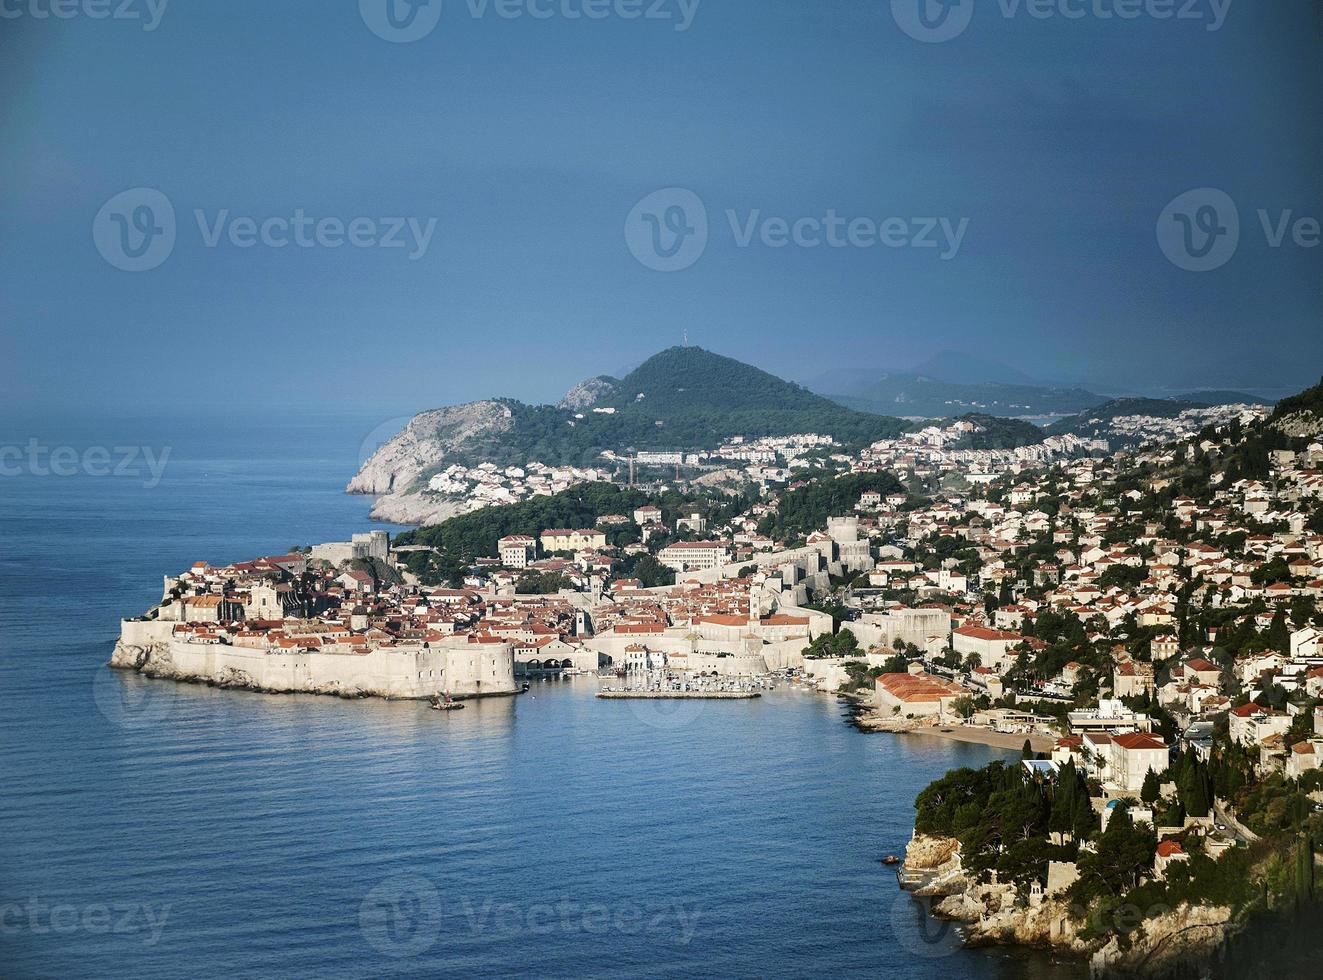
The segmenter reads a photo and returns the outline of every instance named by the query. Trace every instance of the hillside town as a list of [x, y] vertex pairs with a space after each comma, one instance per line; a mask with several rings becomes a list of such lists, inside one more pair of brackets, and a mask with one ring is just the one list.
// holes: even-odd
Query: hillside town
[[[1222, 427], [1234, 422], [1243, 425], [1266, 418], [1272, 412], [1269, 407], [1260, 405], [1226, 404], [1185, 409], [1173, 416], [1138, 414], [1115, 415], [1110, 418], [1097, 420], [1091, 426], [1104, 434], [1113, 448], [1121, 446], [1146, 446], [1173, 442], [1192, 437], [1208, 427]], [[1087, 421], [1089, 413], [1085, 412], [1081, 417]]]
[[[1177, 493], [1163, 471], [1222, 449], [1217, 435], [1107, 458], [1096, 441], [1065, 437], [1015, 450], [950, 449], [978, 428], [963, 420], [871, 446], [850, 463], [857, 478], [890, 469], [909, 473], [909, 489], [861, 492], [851, 508], [791, 542], [758, 531], [779, 506], [779, 493], [761, 487], [757, 503], [716, 527], [699, 506], [667, 515], [657, 504], [599, 517], [591, 529], [546, 528], [502, 537], [450, 587], [429, 586], [417, 573], [420, 545], [394, 550], [383, 531], [292, 553], [214, 568], [204, 562], [167, 581], [162, 603], [149, 615], [177, 640], [307, 654], [344, 655], [411, 644], [510, 642], [514, 671], [597, 671], [700, 663], [719, 674], [800, 670], [815, 686], [835, 692], [860, 665], [875, 676], [875, 708], [904, 719], [971, 720], [1010, 732], [1059, 737], [1057, 753], [1079, 757], [1104, 743], [1080, 739], [1154, 730], [1153, 713], [1121, 707], [1127, 702], [1151, 702], [1168, 721], [1168, 733], [1206, 750], [1210, 720], [1226, 714], [1251, 720], [1264, 766], [1295, 771], [1323, 757], [1311, 743], [1285, 741], [1295, 716], [1289, 696], [1323, 694], [1323, 655], [1311, 611], [1323, 585], [1323, 536], [1308, 530], [1323, 483], [1320, 448], [1275, 453], [1265, 479], [1212, 480], [1204, 499]], [[500, 470], [489, 464], [474, 471], [452, 466], [446, 479], [477, 480], [481, 499], [507, 502], [499, 487], [523, 480], [513, 497], [555, 494], [602, 474], [536, 466]], [[748, 442], [750, 465], [762, 465], [789, 447], [831, 447], [829, 437]], [[1278, 633], [1276, 647], [1244, 650], [1229, 662], [1218, 637], [1249, 630]], [[619, 570], [644, 555], [671, 572], [674, 584], [649, 587]], [[1084, 661], [1054, 655], [1067, 628], [1096, 653]], [[1192, 608], [1216, 611], [1219, 622], [1199, 634], [1190, 623]], [[1236, 693], [1254, 686], [1274, 696], [1232, 706]], [[1155, 475], [1117, 493], [1118, 481], [1141, 470]], [[623, 527], [638, 533], [619, 549], [607, 537]], [[1076, 724], [1071, 717], [1089, 709], [1107, 720]], [[837, 627], [845, 638], [814, 650]]]
[[490, 461], [471, 467], [456, 462], [429, 477], [428, 492], [459, 503], [458, 512], [465, 513], [485, 507], [513, 503], [536, 496], [558, 493], [576, 485], [611, 479], [611, 473], [604, 469], [569, 467], [554, 467], [538, 462], [531, 462], [524, 466], [499, 467]]
[[[1002, 449], [970, 448], [983, 430], [975, 415], [919, 426], [892, 439], [879, 440], [856, 454], [847, 453], [830, 434], [807, 433], [755, 438], [732, 436], [713, 449], [685, 449], [630, 452], [604, 449], [596, 466], [551, 465], [533, 459], [521, 465], [451, 462], [435, 467], [421, 484], [423, 497], [446, 507], [446, 514], [459, 514], [561, 492], [578, 485], [615, 480], [659, 486], [664, 484], [751, 485], [766, 493], [810, 470], [852, 469], [856, 471], [913, 470], [921, 476], [953, 473], [973, 483], [987, 483], [1008, 470], [1101, 456], [1124, 447], [1160, 445], [1191, 437], [1204, 428], [1231, 423], [1250, 424], [1265, 417], [1270, 409], [1256, 405], [1221, 405], [1185, 410], [1174, 416], [1130, 415], [1097, 420], [1098, 435], [1086, 436], [1070, 433], [1039, 435], [1022, 445]], [[615, 409], [589, 409], [595, 412], [611, 412]]]
[[[162, 601], [144, 616], [125, 621], [113, 663], [157, 676], [269, 690], [444, 699], [513, 694], [532, 677], [610, 675], [654, 690], [747, 692], [773, 676], [848, 699], [860, 730], [941, 735], [1023, 749], [1024, 770], [1011, 782], [1037, 785], [1043, 800], [1079, 790], [1069, 830], [1049, 839], [1001, 902], [1030, 898], [1040, 910], [1079, 893], [1111, 826], [1144, 827], [1153, 844], [1130, 884], [1167, 881], [1177, 863], [1212, 858], [1323, 820], [1323, 451], [1317, 428], [1234, 412], [1182, 440], [1104, 455], [1096, 442], [1071, 437], [1014, 450], [953, 449], [972, 435], [967, 423], [930, 427], [864, 450], [841, 472], [727, 492], [660, 494], [609, 484], [576, 485], [574, 471], [484, 470], [487, 487], [520, 478], [534, 503], [608, 506], [587, 527], [533, 526], [483, 539], [471, 554], [448, 554], [445, 535], [536, 521], [532, 504], [497, 506], [392, 540], [381, 530], [265, 558], [214, 566], [204, 561], [165, 581]], [[919, 862], [909, 870], [921, 888], [943, 875]], [[750, 467], [770, 460], [751, 442]]]

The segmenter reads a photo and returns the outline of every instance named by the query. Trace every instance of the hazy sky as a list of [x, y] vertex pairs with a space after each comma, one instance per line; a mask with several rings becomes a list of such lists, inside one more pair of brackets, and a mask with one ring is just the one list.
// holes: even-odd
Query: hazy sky
[[[831, 0], [592, 0], [606, 18], [583, 17], [586, 0], [445, 0], [417, 10], [385, 0], [127, 1], [138, 19], [96, 18], [98, 0], [72, 0], [72, 18], [45, 17], [51, 0], [2, 0], [0, 26], [0, 318], [6, 406], [108, 412], [246, 402], [409, 410], [499, 394], [552, 400], [577, 379], [630, 366], [689, 332], [690, 341], [801, 381], [835, 367], [903, 368], [944, 347], [976, 352], [1041, 377], [1122, 388], [1147, 384], [1301, 387], [1323, 375], [1323, 248], [1312, 247], [1323, 210], [1323, 13], [1313, 0], [1092, 0], [966, 0], [942, 18], [933, 0], [928, 23], [959, 36], [926, 42], [915, 1]], [[708, 222], [706, 250], [675, 273], [635, 259], [651, 228], [634, 205], [666, 187], [691, 193], [653, 198], [660, 246], [700, 242], [688, 202], [700, 201]], [[801, 222], [796, 245], [776, 221]], [[1182, 5], [1196, 17], [1157, 19]], [[1179, 194], [1202, 191], [1162, 216]]]

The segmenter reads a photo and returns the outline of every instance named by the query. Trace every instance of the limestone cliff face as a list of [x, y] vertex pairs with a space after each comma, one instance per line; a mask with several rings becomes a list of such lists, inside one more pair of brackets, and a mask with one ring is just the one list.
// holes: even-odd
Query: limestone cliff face
[[1311, 438], [1323, 435], [1323, 417], [1311, 411], [1302, 411], [1291, 414], [1271, 424], [1272, 426], [1289, 436]]
[[916, 834], [907, 845], [903, 868], [906, 872], [926, 873], [935, 874], [952, 868], [959, 865], [959, 843], [953, 838]]
[[428, 523], [453, 516], [460, 511], [452, 502], [429, 500], [415, 492], [417, 482], [425, 471], [442, 463], [472, 440], [506, 432], [513, 426], [513, 414], [509, 406], [493, 401], [483, 401], [422, 413], [413, 417], [403, 430], [375, 451], [345, 488], [349, 493], [379, 495], [371, 516], [404, 524]]
[[442, 522], [465, 512], [465, 508], [455, 501], [417, 493], [392, 493], [377, 498], [372, 507], [371, 514], [372, 519], [404, 525], [428, 525]]
[[374, 494], [398, 493], [407, 490], [426, 469], [442, 462], [466, 442], [476, 436], [507, 431], [513, 423], [510, 407], [494, 401], [483, 401], [421, 413], [412, 418], [403, 430], [375, 451], [346, 487], [349, 493]]
[[1084, 923], [1072, 917], [1073, 910], [1061, 896], [1047, 897], [1036, 903], [1026, 901], [1013, 885], [979, 882], [963, 873], [955, 839], [917, 835], [907, 849], [903, 869], [917, 896], [935, 899], [930, 911], [936, 916], [964, 923], [967, 946], [1018, 945], [1052, 950], [1065, 954], [1090, 957], [1094, 977], [1157, 977], [1209, 962], [1225, 939], [1232, 912], [1226, 908], [1183, 905], [1161, 915], [1137, 921], [1125, 935], [1124, 942], [1114, 937], [1105, 942], [1080, 936]]
[[141, 670], [150, 663], [169, 662], [169, 642], [152, 642], [132, 643], [120, 638], [115, 645], [108, 663], [111, 667], [134, 670]]
[[615, 391], [616, 383], [611, 379], [600, 376], [582, 382], [570, 389], [557, 405], [558, 408], [571, 411], [583, 411], [591, 407]]
[[1124, 945], [1115, 938], [1092, 956], [1091, 970], [1096, 977], [1137, 977], [1189, 975], [1191, 968], [1198, 970], [1215, 957], [1230, 928], [1231, 910], [1224, 907], [1193, 906], [1184, 903], [1171, 912], [1146, 920], [1131, 934]]

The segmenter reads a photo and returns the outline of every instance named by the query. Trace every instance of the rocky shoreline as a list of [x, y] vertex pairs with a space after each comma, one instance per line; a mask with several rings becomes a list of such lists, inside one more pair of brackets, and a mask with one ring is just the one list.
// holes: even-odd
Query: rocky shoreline
[[1217, 956], [1231, 930], [1231, 910], [1226, 908], [1183, 905], [1153, 917], [1137, 919], [1124, 944], [1114, 937], [1104, 943], [1085, 935], [1083, 916], [1060, 895], [1032, 896], [1026, 900], [1012, 884], [979, 881], [963, 871], [958, 840], [916, 834], [908, 845], [900, 871], [901, 886], [926, 904], [932, 916], [962, 923], [967, 947], [1020, 946], [1087, 960], [1093, 977], [1175, 977], [1198, 973]]
[[371, 513], [373, 519], [406, 525], [437, 523], [463, 512], [460, 503], [418, 492], [421, 476], [476, 440], [498, 437], [514, 425], [513, 414], [509, 406], [489, 400], [420, 413], [409, 420], [403, 429], [382, 445], [376, 446], [346, 487], [346, 493], [376, 496]]
[[456, 501], [422, 493], [393, 492], [376, 497], [373, 501], [369, 515], [372, 520], [405, 526], [419, 526], [440, 523], [465, 513], [467, 509]]

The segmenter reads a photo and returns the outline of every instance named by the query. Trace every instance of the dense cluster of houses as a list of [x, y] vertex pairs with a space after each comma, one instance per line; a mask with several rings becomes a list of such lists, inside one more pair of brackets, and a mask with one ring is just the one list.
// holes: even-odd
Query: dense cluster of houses
[[979, 424], [966, 418], [943, 425], [932, 425], [875, 443], [863, 451], [853, 465], [856, 472], [911, 471], [922, 478], [953, 472], [960, 473], [970, 483], [986, 485], [1004, 473], [1028, 473], [1051, 464], [1075, 458], [1089, 458], [1109, 451], [1106, 440], [1085, 439], [1069, 434], [1051, 436], [1034, 445], [999, 450], [967, 448], [972, 437], [983, 431]]
[[[457, 590], [422, 586], [376, 532], [349, 542], [217, 568], [201, 563], [168, 584], [162, 615], [192, 639], [280, 649], [348, 652], [457, 637], [514, 643], [517, 663], [532, 670], [688, 669], [737, 674], [801, 666], [830, 688], [848, 677], [844, 656], [803, 653], [813, 639], [832, 630], [831, 617], [806, 607], [830, 594], [854, 611], [844, 625], [859, 641], [849, 655], [875, 670], [877, 702], [901, 715], [950, 719], [971, 701], [994, 706], [1015, 730], [1055, 732], [1059, 752], [1120, 792], [1132, 792], [1149, 767], [1161, 773], [1168, 750], [1146, 714], [1123, 706], [1140, 698], [1179, 721], [1183, 745], [1206, 752], [1213, 721], [1229, 717], [1231, 738], [1256, 754], [1262, 767], [1300, 773], [1323, 763], [1323, 740], [1287, 740], [1306, 699], [1323, 697], [1323, 635], [1317, 622], [1291, 622], [1288, 646], [1242, 654], [1233, 664], [1217, 663], [1218, 631], [1268, 630], [1301, 601], [1323, 598], [1323, 536], [1308, 529], [1323, 497], [1323, 445], [1273, 453], [1269, 479], [1216, 480], [1199, 497], [1172, 494], [1168, 471], [1187, 460], [1225, 451], [1215, 437], [1102, 458], [1097, 442], [1066, 435], [1023, 450], [979, 451], [959, 448], [978, 427], [965, 419], [875, 445], [851, 462], [853, 470], [900, 469], [912, 475], [925, 494], [864, 492], [851, 512], [833, 518], [794, 549], [757, 532], [780, 498], [772, 491], [736, 518], [714, 526], [701, 510], [665, 516], [655, 504], [600, 518], [592, 528], [546, 528], [493, 541], [494, 557], [474, 560]], [[511, 469], [453, 467], [436, 477], [481, 487], [486, 503], [546, 492], [603, 474], [530, 465]], [[1037, 624], [1066, 616], [1081, 624], [1087, 643], [1108, 651], [1103, 668], [1071, 662], [1036, 675], [1024, 669], [1045, 646]], [[724, 445], [722, 455], [757, 467], [834, 446], [828, 436], [799, 436]], [[1178, 640], [1181, 596], [1230, 614], [1205, 635]], [[649, 589], [621, 572], [622, 565], [646, 553], [674, 572], [677, 585]], [[1229, 410], [1168, 421], [1181, 433], [1195, 422], [1245, 420]], [[558, 583], [551, 595], [520, 595], [531, 572]], [[1032, 714], [1034, 704], [1071, 706], [1065, 723]], [[1141, 651], [1125, 641], [1142, 629], [1152, 639]], [[621, 526], [636, 530], [620, 548], [609, 544]], [[1164, 491], [1164, 513], [1142, 505]], [[898, 649], [908, 657], [908, 670], [894, 670]], [[1081, 707], [1078, 690], [1097, 692]]]
[[[1323, 535], [1307, 529], [1323, 500], [1323, 445], [1273, 453], [1269, 479], [1214, 480], [1205, 495], [1172, 497], [1166, 514], [1145, 513], [1139, 505], [1150, 494], [1172, 489], [1166, 471], [1199, 455], [1215, 457], [1228, 448], [1214, 438], [1177, 446], [1143, 449], [1119, 458], [1069, 460], [1035, 475], [1010, 467], [997, 480], [964, 493], [945, 493], [918, 510], [875, 495], [859, 504], [875, 529], [903, 535], [904, 553], [880, 556], [868, 582], [878, 588], [946, 598], [953, 626], [949, 640], [933, 636], [922, 652], [929, 667], [944, 654], [962, 665], [946, 677], [934, 676], [915, 663], [910, 674], [887, 674], [877, 680], [879, 702], [905, 715], [954, 719], [956, 702], [978, 694], [997, 700], [1012, 691], [1023, 701], [1073, 699], [1081, 681], [1091, 679], [1101, 696], [1094, 709], [1072, 711], [1054, 758], [1076, 757], [1079, 766], [1118, 793], [1134, 793], [1150, 768], [1161, 775], [1173, 748], [1152, 731], [1151, 719], [1123, 707], [1123, 700], [1152, 700], [1179, 723], [1180, 745], [1207, 757], [1215, 721], [1229, 718], [1230, 738], [1254, 754], [1261, 772], [1282, 771], [1293, 778], [1323, 764], [1323, 737], [1290, 738], [1291, 731], [1323, 731], [1323, 726], [1298, 723], [1323, 694], [1323, 635], [1315, 609], [1323, 593]], [[1069, 662], [1053, 676], [1011, 677], [1045, 645], [1035, 634], [1038, 619], [1069, 614], [1084, 625], [1086, 641], [1110, 651], [1103, 669]], [[1276, 648], [1243, 652], [1231, 663], [1215, 663], [1219, 641], [1246, 626], [1265, 636], [1277, 623], [1282, 630]], [[1177, 639], [1182, 596], [1199, 606], [1222, 611], [1221, 625], [1183, 643]], [[960, 555], [935, 566], [917, 559], [943, 539]], [[1120, 475], [1148, 473], [1147, 487], [1108, 494]], [[1123, 641], [1142, 630], [1153, 638], [1138, 654]], [[1003, 600], [981, 608], [974, 598]], [[1045, 723], [1027, 729], [1060, 729]]]
[[429, 491], [460, 503], [460, 512], [467, 512], [489, 506], [515, 503], [535, 497], [556, 494], [579, 484], [611, 480], [611, 472], [602, 468], [562, 466], [552, 466], [534, 461], [522, 466], [500, 467], [488, 461], [472, 467], [456, 463], [431, 476], [428, 485]]

